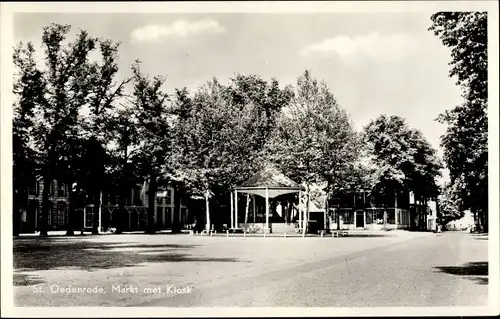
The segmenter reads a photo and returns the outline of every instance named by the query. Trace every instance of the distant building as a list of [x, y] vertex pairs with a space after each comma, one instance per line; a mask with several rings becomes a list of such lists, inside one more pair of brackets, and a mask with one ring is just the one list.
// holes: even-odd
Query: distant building
[[[147, 197], [148, 183], [138, 184], [130, 189], [125, 198], [125, 209], [127, 214], [124, 225], [125, 231], [146, 230], [147, 222], [148, 196]], [[174, 222], [174, 216], [178, 215], [180, 224], [186, 224], [188, 220], [188, 209], [182, 203], [176, 208], [174, 202], [175, 191], [171, 188], [157, 190], [155, 206], [155, 223], [158, 230], [171, 228]], [[61, 230], [66, 229], [69, 211], [69, 186], [54, 179], [50, 185], [49, 197], [48, 230]], [[43, 180], [40, 176], [31, 186], [28, 193], [28, 206], [21, 208], [21, 220], [20, 233], [26, 233], [38, 231], [41, 220], [43, 184]], [[99, 227], [104, 231], [113, 226], [113, 217], [118, 209], [118, 194], [102, 193]], [[89, 199], [84, 200], [75, 210], [76, 219], [74, 224], [76, 229], [93, 227], [93, 205]], [[174, 209], [178, 209], [178, 214], [174, 214]]]
[[[410, 192], [404, 192], [383, 195], [375, 194], [366, 188], [362, 190], [346, 190], [338, 192], [329, 202], [329, 217], [330, 229], [394, 229], [427, 228], [427, 226], [423, 226], [420, 217], [430, 211], [424, 207], [423, 203], [415, 202]], [[340, 225], [337, 224], [340, 219]]]
[[[69, 207], [69, 190], [68, 186], [55, 180], [50, 183], [49, 192], [48, 229], [51, 230], [56, 230], [63, 229], [68, 219]], [[44, 185], [42, 178], [38, 177], [29, 188], [28, 193], [28, 200], [27, 207], [21, 207], [21, 219], [20, 232], [33, 232], [38, 229], [41, 219], [41, 210], [42, 196]]]

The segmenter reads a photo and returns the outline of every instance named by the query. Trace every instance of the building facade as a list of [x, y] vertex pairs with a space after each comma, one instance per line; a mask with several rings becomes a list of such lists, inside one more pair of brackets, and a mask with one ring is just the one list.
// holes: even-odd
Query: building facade
[[[126, 231], [146, 230], [147, 223], [148, 195], [147, 197], [148, 183], [134, 185], [125, 195], [125, 205], [126, 217], [120, 216], [126, 221], [121, 223]], [[188, 208], [181, 203], [176, 208], [174, 199], [175, 191], [171, 188], [165, 188], [157, 191], [155, 202], [155, 222], [157, 230], [171, 229], [176, 215], [181, 225], [186, 224], [188, 220]], [[50, 184], [49, 197], [48, 230], [61, 230], [66, 229], [69, 211], [69, 186], [54, 179]], [[41, 223], [42, 197], [44, 184], [42, 178], [37, 178], [30, 187], [28, 194], [28, 202], [27, 207], [21, 207], [20, 233], [30, 233], [38, 230]], [[101, 198], [101, 206], [99, 210], [99, 231], [105, 231], [114, 226], [113, 217], [117, 218], [118, 204], [118, 194], [102, 193]], [[74, 211], [74, 225], [76, 229], [87, 229], [93, 227], [93, 217], [94, 205], [88, 200], [84, 199]]]
[[[409, 199], [409, 193], [391, 194], [382, 196], [373, 194], [368, 190], [360, 190], [354, 191], [348, 190], [339, 193], [330, 200], [329, 211], [330, 229], [384, 229], [410, 229], [411, 217]], [[340, 225], [336, 224], [340, 221]]]

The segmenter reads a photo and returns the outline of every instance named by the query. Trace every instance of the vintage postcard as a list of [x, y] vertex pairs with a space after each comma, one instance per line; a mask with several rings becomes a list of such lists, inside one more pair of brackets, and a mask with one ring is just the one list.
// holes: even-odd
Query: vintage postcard
[[491, 1], [227, 2], [191, 2], [1, 3], [1, 108], [2, 314], [15, 317], [142, 316], [227, 316], [490, 315], [499, 314], [498, 141], [498, 3]]

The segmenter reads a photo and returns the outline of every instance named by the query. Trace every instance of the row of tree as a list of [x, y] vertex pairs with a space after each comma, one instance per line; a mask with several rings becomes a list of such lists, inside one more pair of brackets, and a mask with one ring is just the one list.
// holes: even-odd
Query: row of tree
[[[196, 194], [206, 199], [206, 226], [211, 226], [211, 216], [217, 216], [228, 209], [228, 195], [231, 187], [247, 179], [264, 165], [271, 162], [293, 179], [305, 186], [307, 202], [312, 185], [321, 185], [327, 197], [346, 188], [361, 187], [383, 192], [413, 191], [423, 200], [436, 197], [439, 191], [435, 180], [441, 167], [434, 150], [418, 130], [411, 129], [401, 117], [383, 115], [368, 124], [363, 132], [357, 132], [347, 113], [338, 103], [325, 83], [319, 82], [307, 71], [299, 77], [295, 86], [281, 87], [277, 80], [266, 81], [256, 75], [238, 75], [225, 85], [214, 79], [192, 92], [185, 88], [166, 93], [164, 76], [150, 77], [142, 71], [140, 60], [132, 65], [130, 79], [117, 79], [119, 45], [108, 39], [93, 38], [82, 30], [73, 42], [65, 42], [70, 26], [53, 24], [43, 29], [42, 43], [44, 50], [43, 63], [39, 63], [32, 43], [19, 44], [14, 53], [16, 69], [14, 92], [17, 97], [14, 107], [13, 137], [14, 175], [14, 232], [18, 232], [19, 209], [27, 204], [29, 186], [37, 176], [43, 176], [41, 235], [47, 235], [49, 202], [49, 183], [54, 178], [74, 187], [70, 187], [70, 211], [67, 223], [68, 235], [74, 230], [73, 210], [78, 206], [78, 193], [85, 192], [96, 208], [100, 206], [100, 193], [107, 189], [119, 190], [117, 216], [112, 219], [120, 221], [125, 212], [125, 193], [134, 183], [147, 179], [149, 186], [148, 233], [154, 233], [154, 206], [156, 190], [161, 186], [170, 185], [186, 200]], [[97, 234], [98, 209], [94, 209], [94, 230]], [[100, 58], [90, 58], [96, 50]], [[124, 227], [118, 223], [115, 227], [120, 231]]]

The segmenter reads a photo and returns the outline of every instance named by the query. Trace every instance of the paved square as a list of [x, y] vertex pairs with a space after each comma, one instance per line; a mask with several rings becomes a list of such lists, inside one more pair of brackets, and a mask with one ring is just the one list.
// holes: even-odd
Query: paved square
[[[406, 265], [390, 264], [380, 256], [402, 256], [395, 261], [400, 262], [402, 258], [411, 258], [405, 263], [413, 263], [415, 269], [424, 268], [418, 264], [424, 261], [426, 269], [422, 274], [409, 273], [405, 275], [418, 276], [444, 276], [428, 273], [433, 270], [427, 265], [429, 250], [439, 242], [446, 246], [458, 240], [469, 245], [467, 258], [476, 256], [477, 261], [486, 261], [483, 250], [487, 242], [473, 239], [470, 234], [448, 234], [441, 237], [431, 233], [394, 232], [390, 235], [353, 236], [341, 238], [322, 237], [306, 238], [270, 238], [216, 237], [162, 234], [152, 235], [133, 234], [74, 237], [22, 238], [14, 240], [14, 281], [16, 305], [25, 306], [186, 306], [202, 305], [225, 306], [253, 305], [268, 306], [295, 305], [332, 306], [328, 301], [289, 297], [290, 293], [300, 294], [313, 286], [321, 290], [324, 283], [335, 278], [336, 285], [351, 294], [361, 288], [357, 293], [364, 295], [370, 287], [384, 287], [394, 285], [395, 281], [386, 278], [397, 279], [398, 285], [419, 284], [397, 273], [400, 266], [407, 272]], [[348, 302], [345, 292], [330, 296], [331, 302], [346, 306], [362, 302], [363, 298], [351, 295]], [[375, 294], [368, 299], [376, 305], [380, 304], [380, 297]], [[366, 278], [366, 267], [373, 268], [373, 278]], [[471, 281], [465, 284], [477, 290], [477, 284]], [[359, 286], [361, 278], [365, 278], [363, 287]], [[268, 295], [276, 290], [276, 295]]]

